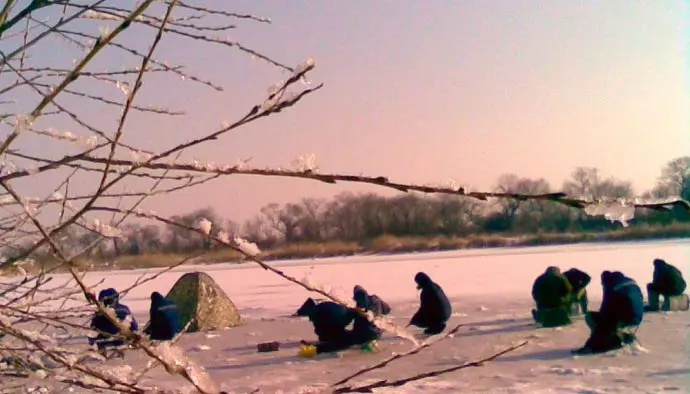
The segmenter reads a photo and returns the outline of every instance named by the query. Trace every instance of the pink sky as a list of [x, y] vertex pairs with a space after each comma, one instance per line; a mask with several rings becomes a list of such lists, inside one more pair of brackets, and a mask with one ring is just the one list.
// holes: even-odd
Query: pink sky
[[[594, 2], [563, 0], [534, 1], [289, 1], [267, 0], [259, 2], [235, 2], [226, 9], [271, 17], [273, 25], [240, 22], [231, 37], [292, 66], [311, 56], [317, 61], [311, 80], [326, 86], [293, 109], [230, 134], [193, 153], [195, 157], [233, 165], [239, 158], [253, 156], [253, 166], [286, 166], [301, 153], [315, 152], [321, 171], [388, 176], [401, 182], [444, 182], [449, 179], [481, 189], [493, 188], [496, 178], [506, 171], [529, 177], [546, 177], [557, 189], [576, 166], [593, 166], [610, 175], [633, 182], [639, 193], [652, 187], [663, 165], [673, 158], [690, 154], [690, 94], [688, 58], [690, 35], [690, 4], [685, 1], [646, 1], [612, 0]], [[169, 84], [150, 80], [140, 98], [187, 109], [191, 115], [184, 118], [150, 120], [132, 117], [126, 141], [158, 150], [212, 131], [224, 120], [238, 119], [285, 74], [232, 49], [222, 49], [168, 36], [157, 53], [187, 65], [195, 74], [214, 80], [227, 88], [222, 94], [183, 83]], [[146, 206], [166, 216], [210, 205], [229, 218], [240, 222], [255, 214], [262, 205], [313, 196], [323, 197], [347, 190], [381, 190], [347, 185], [331, 186], [315, 182], [237, 177], [225, 178], [187, 192], [151, 200]]]

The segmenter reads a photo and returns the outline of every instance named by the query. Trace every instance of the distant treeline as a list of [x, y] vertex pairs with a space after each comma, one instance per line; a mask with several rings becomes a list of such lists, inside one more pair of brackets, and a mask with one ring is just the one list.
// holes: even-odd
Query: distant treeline
[[[579, 209], [548, 201], [528, 201], [498, 200], [485, 202], [462, 196], [442, 195], [402, 194], [392, 197], [385, 197], [372, 193], [364, 194], [342, 193], [331, 199], [305, 198], [298, 202], [267, 205], [254, 217], [242, 225], [224, 219], [211, 208], [205, 208], [171, 218], [192, 227], [203, 217], [213, 222], [212, 232], [216, 234], [221, 231], [242, 236], [256, 243], [263, 249], [277, 249], [296, 244], [333, 244], [366, 245], [381, 237], [409, 239], [413, 238], [476, 239], [480, 237], [499, 237], [514, 238], [522, 235], [567, 234], [571, 237], [580, 234], [597, 234], [621, 229], [621, 223], [613, 223], [600, 216], [589, 216]], [[90, 259], [104, 261], [125, 255], [178, 254], [211, 248], [212, 244], [201, 235], [173, 226], [141, 225], [130, 223], [122, 227], [126, 236], [93, 248]], [[562, 186], [555, 188], [543, 179], [530, 179], [511, 174], [502, 175], [496, 182], [496, 191], [534, 194], [561, 191], [573, 196], [612, 197], [634, 197], [632, 183], [623, 180], [602, 177], [596, 168], [577, 168]], [[690, 200], [690, 156], [672, 160], [662, 169], [656, 187], [640, 196], [658, 198], [676, 194]], [[631, 228], [658, 228], [673, 224], [675, 228], [690, 228], [690, 216], [681, 210], [668, 213], [639, 210], [631, 224]], [[76, 251], [90, 244], [97, 235], [72, 226], [65, 230], [61, 238], [63, 247], [72, 246]]]

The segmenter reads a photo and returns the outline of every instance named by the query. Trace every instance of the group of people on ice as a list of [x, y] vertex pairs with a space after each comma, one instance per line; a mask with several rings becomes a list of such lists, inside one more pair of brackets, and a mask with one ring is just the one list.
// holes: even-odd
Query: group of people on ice
[[[362, 286], [355, 286], [353, 290], [353, 299], [356, 304], [355, 308], [349, 308], [330, 301], [316, 303], [311, 297], [297, 310], [296, 315], [308, 317], [314, 327], [314, 332], [319, 339], [315, 342], [302, 341], [299, 355], [307, 357], [322, 353], [331, 353], [357, 346], [364, 350], [371, 350], [382, 334], [381, 330], [366, 317], [365, 313], [370, 312], [375, 316], [388, 315], [391, 311], [391, 307], [377, 295], [368, 293]], [[419, 308], [409, 321], [408, 325], [423, 328], [426, 335], [440, 334], [445, 328], [452, 311], [451, 304], [442, 288], [424, 272], [418, 272], [414, 278], [418, 290], [421, 290], [419, 297]], [[352, 322], [352, 329], [347, 328]]]
[[582, 347], [573, 352], [577, 354], [600, 353], [618, 349], [627, 344], [631, 344], [635, 339], [634, 332], [643, 320], [644, 312], [660, 311], [660, 296], [664, 296], [665, 310], [669, 308], [671, 298], [683, 295], [686, 289], [686, 283], [681, 273], [677, 268], [663, 260], [658, 258], [653, 261], [654, 270], [652, 283], [647, 283], [648, 305], [644, 305], [642, 290], [634, 280], [619, 271], [605, 271], [600, 275], [603, 294], [601, 305], [598, 311], [588, 311], [586, 288], [592, 278], [586, 273], [574, 268], [562, 273], [558, 267], [550, 266], [535, 281], [532, 288], [532, 296], [537, 306], [532, 312], [534, 320], [543, 326], [550, 327], [562, 326], [571, 323], [570, 316], [575, 313], [573, 306], [578, 306], [585, 315], [585, 321], [590, 330], [590, 336]]
[[[592, 278], [583, 271], [573, 268], [562, 273], [558, 267], [551, 266], [534, 281], [532, 295], [537, 307], [531, 311], [534, 319], [541, 326], [554, 327], [572, 323], [570, 318], [576, 311], [572, 306], [577, 306], [585, 315], [585, 319], [591, 334], [583, 346], [573, 352], [579, 354], [599, 353], [617, 349], [636, 340], [634, 334], [630, 329], [635, 329], [642, 321], [644, 312], [659, 311], [659, 297], [663, 296], [666, 304], [673, 297], [682, 295], [687, 287], [680, 270], [661, 259], [654, 259], [653, 281], [647, 285], [649, 304], [645, 306], [642, 291], [635, 281], [619, 271], [604, 271], [601, 276], [603, 298], [599, 311], [588, 311], [587, 287]], [[328, 352], [335, 352], [356, 346], [368, 351], [382, 333], [362, 312], [371, 312], [374, 316], [387, 315], [391, 310], [390, 306], [376, 295], [370, 295], [360, 286], [355, 286], [352, 294], [357, 308], [349, 308], [330, 301], [317, 303], [309, 297], [295, 315], [308, 317], [318, 338], [316, 342], [301, 341], [300, 355], [307, 356]], [[420, 307], [407, 324], [423, 328], [426, 335], [434, 335], [444, 331], [451, 314], [452, 307], [442, 288], [423, 272], [418, 272], [414, 279], [420, 292]], [[352, 329], [346, 329], [353, 322]]]
[[[359, 345], [362, 350], [370, 350], [382, 334], [381, 330], [373, 323], [368, 320], [364, 313], [370, 312], [375, 316], [388, 315], [391, 311], [391, 307], [377, 295], [370, 294], [360, 286], [355, 286], [353, 290], [353, 299], [356, 303], [356, 308], [349, 308], [330, 301], [316, 303], [311, 297], [297, 310], [296, 315], [309, 317], [319, 341], [311, 343], [306, 341], [302, 341], [299, 354], [307, 357], [323, 353], [335, 352]], [[428, 335], [438, 334], [444, 331], [452, 312], [451, 303], [441, 287], [436, 283], [424, 272], [418, 272], [414, 278], [418, 290], [421, 290], [419, 308], [410, 320], [408, 326], [412, 325], [424, 329], [424, 333]], [[346, 329], [352, 323], [352, 329]]]
[[[150, 317], [149, 321], [143, 332], [152, 340], [164, 341], [173, 339], [181, 331], [179, 311], [177, 306], [158, 292], [151, 293]], [[89, 339], [91, 345], [95, 344], [100, 351], [109, 348], [116, 348], [124, 345], [124, 339], [118, 336], [120, 330], [104, 313], [97, 311], [92, 318], [90, 326], [98, 335]], [[120, 323], [128, 327], [130, 331], [137, 332], [140, 326], [128, 307], [120, 302], [120, 295], [115, 288], [108, 288], [100, 291], [97, 299], [106, 308], [112, 309]]]
[[[535, 280], [531, 292], [537, 308], [531, 311], [535, 322], [546, 327], [553, 327], [572, 323], [570, 317], [575, 313], [573, 307], [578, 307], [585, 315], [585, 320], [590, 330], [590, 335], [583, 347], [574, 351], [579, 354], [598, 353], [616, 349], [633, 342], [636, 338], [630, 328], [636, 328], [642, 322], [644, 311], [659, 311], [659, 297], [663, 295], [666, 305], [672, 297], [683, 295], [687, 284], [678, 269], [661, 259], [654, 259], [653, 281], [647, 285], [649, 303], [645, 307], [641, 290], [636, 282], [619, 271], [604, 271], [601, 275], [603, 297], [599, 311], [588, 311], [587, 287], [592, 279], [587, 273], [573, 268], [562, 273], [558, 267], [550, 266]], [[310, 298], [297, 310], [296, 315], [308, 317], [313, 326], [318, 341], [312, 342], [302, 341], [299, 354], [306, 357], [322, 353], [338, 352], [358, 345], [363, 350], [371, 350], [383, 333], [367, 316], [367, 312], [377, 316], [389, 315], [391, 306], [374, 294], [370, 294], [360, 286], [355, 286], [352, 292], [356, 307], [347, 307], [331, 301], [317, 302]], [[443, 289], [424, 272], [419, 272], [413, 277], [421, 296], [419, 307], [407, 324], [423, 329], [425, 335], [434, 335], [443, 332], [452, 312], [452, 306]], [[170, 340], [181, 331], [178, 307], [157, 292], [151, 294], [150, 320], [144, 331], [152, 340]], [[102, 312], [96, 312], [90, 326], [98, 332], [98, 336], [89, 340], [101, 349], [113, 346], [120, 346], [125, 342], [118, 338], [119, 329]], [[105, 307], [114, 309], [117, 319], [124, 324], [129, 324], [130, 331], [138, 331], [138, 324], [127, 306], [120, 303], [118, 292], [113, 288], [101, 290], [98, 299]]]

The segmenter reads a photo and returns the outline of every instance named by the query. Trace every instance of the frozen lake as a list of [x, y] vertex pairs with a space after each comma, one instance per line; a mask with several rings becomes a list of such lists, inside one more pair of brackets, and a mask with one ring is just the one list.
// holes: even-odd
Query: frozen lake
[[[419, 297], [413, 279], [416, 272], [423, 271], [443, 287], [449, 298], [468, 297], [489, 298], [494, 295], [529, 300], [532, 282], [549, 265], [559, 266], [563, 270], [576, 267], [590, 274], [593, 278], [588, 290], [591, 300], [601, 298], [600, 273], [605, 270], [620, 270], [637, 281], [642, 288], [652, 277], [652, 259], [659, 257], [676, 266], [685, 273], [690, 272], [690, 239], [668, 241], [533, 247], [472, 250], [390, 255], [360, 256], [302, 260], [276, 261], [270, 264], [299, 279], [308, 275], [313, 283], [328, 285], [348, 299], [356, 283], [391, 302], [414, 301]], [[163, 275], [128, 293], [123, 299], [137, 315], [148, 311], [150, 292], [158, 291], [165, 295], [182, 273], [198, 270], [208, 273], [219, 283], [243, 314], [254, 317], [267, 317], [293, 312], [311, 293], [251, 263], [195, 266], [186, 266]], [[92, 272], [86, 275], [86, 284], [95, 284], [103, 279], [106, 287], [126, 288], [143, 275], [151, 276], [159, 269], [100, 272]], [[69, 280], [69, 275], [55, 275], [54, 286]]]
[[[666, 241], [662, 242], [599, 244], [463, 251], [271, 262], [275, 266], [298, 279], [310, 275], [310, 282], [331, 285], [349, 298], [354, 285], [359, 284], [390, 302], [393, 308], [392, 320], [404, 327], [418, 304], [418, 295], [413, 279], [415, 272], [425, 271], [445, 289], [453, 304], [453, 315], [448, 325], [465, 324], [455, 336], [414, 356], [396, 361], [384, 369], [367, 374], [356, 381], [360, 383], [374, 379], [397, 379], [421, 372], [453, 366], [484, 357], [522, 340], [530, 340], [527, 346], [486, 365], [408, 384], [400, 388], [375, 392], [419, 394], [461, 392], [484, 393], [638, 393], [683, 392], [690, 384], [690, 344], [688, 340], [689, 312], [646, 314], [638, 334], [643, 347], [599, 356], [573, 357], [569, 350], [581, 346], [589, 335], [585, 324], [580, 317], [570, 326], [553, 329], [536, 329], [530, 318], [532, 282], [548, 265], [556, 265], [564, 269], [576, 267], [589, 273], [593, 279], [589, 287], [592, 309], [598, 308], [601, 292], [599, 277], [603, 270], [619, 270], [632, 277], [643, 287], [652, 278], [652, 260], [659, 256], [686, 273], [690, 272], [690, 241]], [[246, 324], [228, 330], [184, 335], [179, 344], [190, 358], [202, 365], [228, 393], [245, 393], [257, 388], [263, 393], [310, 393], [308, 386], [322, 387], [366, 366], [413, 347], [411, 342], [386, 333], [381, 342], [381, 353], [363, 354], [351, 350], [338, 357], [320, 356], [312, 360], [297, 357], [297, 347], [300, 339], [314, 339], [313, 329], [307, 320], [284, 317], [293, 312], [311, 293], [248, 262], [243, 265], [222, 264], [210, 266], [186, 267], [164, 275], [132, 291], [123, 300], [132, 308], [142, 324], [147, 321], [148, 297], [153, 290], [166, 293], [183, 272], [201, 270], [210, 274], [232, 299], [246, 319]], [[91, 272], [86, 277], [87, 283], [105, 282], [97, 290], [106, 287], [126, 288], [143, 274], [149, 276], [159, 270]], [[130, 352], [124, 360], [112, 360], [100, 367], [126, 375], [142, 369], [148, 360], [142, 352]], [[146, 384], [192, 391], [188, 383], [157, 368], [144, 379]], [[282, 349], [273, 353], [256, 353], [256, 343], [280, 340]], [[50, 286], [57, 287], [69, 277], [58, 274]]]

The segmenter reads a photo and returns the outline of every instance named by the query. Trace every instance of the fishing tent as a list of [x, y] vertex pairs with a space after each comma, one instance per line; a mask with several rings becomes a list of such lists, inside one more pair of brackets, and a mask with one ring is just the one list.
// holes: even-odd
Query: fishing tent
[[208, 331], [237, 326], [243, 323], [240, 315], [234, 304], [212, 277], [203, 272], [190, 272], [180, 277], [165, 297], [176, 304], [179, 310], [181, 327], [187, 325], [191, 319], [195, 318], [186, 332]]

